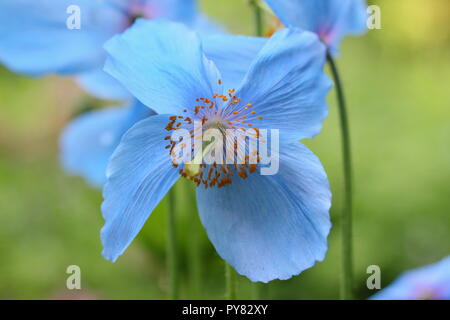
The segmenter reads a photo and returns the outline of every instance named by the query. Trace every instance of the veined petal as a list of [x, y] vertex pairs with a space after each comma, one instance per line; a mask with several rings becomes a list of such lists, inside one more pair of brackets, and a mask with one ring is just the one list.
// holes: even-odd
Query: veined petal
[[63, 167], [69, 174], [82, 176], [90, 184], [95, 187], [102, 187], [106, 179], [106, 169], [108, 161], [113, 152], [119, 143], [122, 136], [127, 130], [137, 122], [155, 113], [135, 100], [133, 106], [109, 108], [105, 109], [92, 111], [79, 116], [67, 125], [62, 134], [60, 139], [61, 161]]
[[164, 129], [168, 122], [169, 116], [165, 115], [155, 115], [139, 122], [126, 133], [110, 160], [107, 171], [107, 180], [103, 193], [104, 200], [102, 207], [105, 224], [101, 232], [101, 237], [104, 249], [103, 256], [113, 262], [121, 255], [138, 233], [153, 210], [180, 176], [176, 168], [172, 167], [171, 156], [166, 148], [167, 142], [163, 137], [168, 134]]
[[105, 70], [114, 77], [137, 98], [160, 114], [181, 114], [184, 109], [194, 109], [197, 99], [201, 97], [211, 97], [217, 92], [221, 93], [221, 89], [218, 83], [220, 76], [214, 64], [203, 55], [200, 41], [196, 34], [180, 24], [161, 20], [154, 20], [150, 21], [138, 20], [132, 27], [122, 34], [116, 36], [107, 42], [105, 47], [109, 54], [105, 66]]
[[322, 127], [322, 122], [327, 115], [326, 96], [331, 86], [331, 82], [323, 71], [325, 60], [325, 48], [314, 33], [293, 29], [283, 29], [274, 34], [260, 51], [248, 71], [240, 88], [235, 95], [240, 98], [244, 106], [248, 104], [252, 104], [252, 114], [249, 110], [243, 111], [241, 106], [230, 103], [226, 108], [227, 113], [237, 112], [241, 115], [245, 114], [247, 122], [260, 129], [280, 129], [280, 139], [292, 142], [312, 137], [319, 133]]
[[225, 89], [235, 89], [240, 85], [246, 74], [250, 66], [256, 57], [258, 53], [266, 43], [267, 39], [263, 38], [246, 36], [224, 35], [211, 35], [202, 38], [203, 48], [206, 56], [214, 62], [220, 71]]
[[300, 143], [293, 143], [280, 150], [280, 169], [277, 174], [270, 176], [263, 176], [258, 173], [251, 174], [247, 179], [235, 178], [231, 184], [222, 188], [197, 188], [197, 197], [200, 217], [209, 237], [220, 256], [234, 267], [239, 274], [247, 276], [250, 280], [266, 282], [276, 279], [287, 279], [314, 265], [316, 261], [323, 261], [327, 248], [327, 238], [331, 225], [329, 218], [329, 211], [331, 199], [327, 178], [323, 168], [316, 156]]
[[[99, 67], [103, 64], [105, 56], [102, 46], [104, 42], [114, 34], [120, 31], [124, 24], [125, 15], [114, 6], [109, 5], [109, 1], [75, 0], [2, 0], [0, 4], [0, 61], [13, 71], [30, 75], [40, 75], [49, 73], [72, 74]], [[67, 25], [68, 18], [74, 13], [67, 13], [69, 6], [77, 6], [80, 10], [80, 29], [69, 29]]]
[[88, 72], [84, 73], [77, 77], [77, 81], [80, 86], [90, 94], [96, 97], [101, 99], [118, 100], [124, 100], [129, 99], [133, 96], [114, 78], [102, 70], [102, 68], [98, 68]]
[[342, 37], [348, 34], [360, 34], [366, 31], [366, 21], [367, 17], [365, 0], [265, 0], [275, 13], [280, 20], [288, 27], [296, 27], [315, 32], [330, 48], [335, 53]]

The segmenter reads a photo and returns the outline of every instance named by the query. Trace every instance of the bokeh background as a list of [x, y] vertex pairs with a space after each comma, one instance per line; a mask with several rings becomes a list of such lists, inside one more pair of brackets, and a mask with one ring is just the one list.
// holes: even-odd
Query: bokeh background
[[[349, 106], [354, 153], [355, 181], [354, 241], [355, 245], [355, 284], [358, 298], [364, 299], [374, 293], [366, 288], [366, 268], [370, 265], [380, 265], [382, 273], [382, 287], [386, 286], [403, 271], [436, 261], [450, 253], [450, 31], [448, 27], [450, 4], [449, 0], [380, 0], [368, 2], [380, 5], [382, 12], [382, 29], [372, 31], [360, 38], [348, 38], [344, 41], [338, 63], [342, 73]], [[127, 252], [114, 264], [102, 259], [99, 232], [103, 223], [99, 208], [102, 200], [100, 191], [90, 188], [81, 178], [68, 176], [60, 169], [58, 155], [58, 140], [61, 130], [68, 121], [86, 108], [99, 108], [115, 104], [90, 98], [69, 79], [53, 76], [37, 79], [18, 76], [0, 67], [0, 299], [92, 298], [97, 299], [164, 299], [167, 295], [168, 280], [165, 266], [166, 208], [164, 202], [157, 208]], [[340, 264], [339, 214], [342, 202], [342, 178], [339, 128], [334, 95], [329, 96], [330, 112], [322, 133], [316, 139], [305, 142], [321, 159], [328, 173], [334, 197], [331, 214], [334, 226], [329, 239], [329, 251], [324, 262], [287, 281], [274, 281], [267, 285], [254, 285], [244, 278], [239, 278], [239, 298], [252, 298], [257, 288], [263, 298], [282, 299], [333, 299], [338, 297]], [[223, 264], [208, 240], [197, 216], [192, 185], [185, 180], [178, 184], [178, 245], [180, 257], [181, 298], [223, 298], [224, 287]], [[254, 32], [252, 14], [246, 0], [202, 0], [202, 9], [232, 32], [250, 34]], [[82, 291], [66, 290], [66, 267], [73, 264], [80, 266], [82, 274]], [[267, 15], [267, 25], [273, 17]]]

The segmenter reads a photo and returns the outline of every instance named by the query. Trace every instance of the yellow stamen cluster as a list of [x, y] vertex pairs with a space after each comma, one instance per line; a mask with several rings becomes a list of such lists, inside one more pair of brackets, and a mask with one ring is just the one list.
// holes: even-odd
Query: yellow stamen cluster
[[[217, 128], [225, 137], [226, 129], [241, 129], [243, 134], [247, 129], [243, 126], [250, 127], [255, 132], [251, 138], [258, 139], [260, 135], [259, 129], [254, 127], [252, 123], [247, 122], [248, 116], [261, 121], [262, 117], [253, 117], [257, 113], [253, 110], [249, 111], [253, 106], [249, 103], [245, 104], [241, 104], [241, 99], [234, 95], [235, 89], [229, 89], [227, 95], [217, 93], [211, 98], [207, 98], [203, 97], [196, 99], [196, 104], [190, 113], [187, 108], [182, 111], [187, 115], [179, 116], [171, 116], [165, 130], [172, 131], [181, 128], [192, 128], [189, 132], [191, 137], [192, 141], [202, 141], [203, 130], [193, 129], [194, 119], [200, 121], [205, 130], [211, 128]], [[252, 155], [248, 155], [239, 157], [238, 152], [239, 147], [236, 140], [233, 144], [235, 161], [232, 160], [233, 164], [220, 164], [215, 162], [212, 164], [201, 163], [204, 155], [211, 150], [211, 146], [207, 147], [202, 154], [194, 155], [195, 160], [200, 162], [192, 161], [185, 163], [184, 167], [179, 169], [180, 175], [195, 182], [198, 186], [202, 185], [206, 188], [215, 186], [222, 187], [232, 183], [233, 177], [238, 176], [244, 179], [257, 170], [258, 163], [260, 162], [259, 152], [255, 150]], [[173, 159], [181, 160], [173, 152], [176, 145], [180, 142], [182, 147], [186, 147], [183, 141], [173, 141], [170, 135], [165, 137], [169, 144], [164, 148], [168, 149]], [[176, 160], [172, 160], [172, 164], [176, 169], [180, 164]], [[223, 102], [228, 104], [225, 108], [219, 108]], [[190, 149], [193, 155], [195, 151], [193, 144]], [[233, 112], [227, 113], [231, 108]], [[240, 164], [237, 163], [239, 159]]]

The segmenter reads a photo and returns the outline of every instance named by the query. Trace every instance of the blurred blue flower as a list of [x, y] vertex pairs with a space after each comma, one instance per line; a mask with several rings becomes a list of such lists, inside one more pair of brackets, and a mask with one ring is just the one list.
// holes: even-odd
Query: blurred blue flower
[[296, 27], [315, 32], [319, 37], [327, 46], [333, 55], [337, 54], [340, 41], [345, 35], [350, 34], [358, 35], [363, 33], [367, 30], [366, 23], [367, 16], [366, 9], [366, 0], [265, 0], [285, 26], [290, 27]]
[[[107, 99], [128, 99], [127, 107], [95, 111], [84, 114], [71, 122], [65, 129], [60, 139], [61, 161], [64, 168], [69, 174], [81, 175], [93, 186], [101, 187], [105, 180], [105, 171], [108, 160], [121, 138], [122, 134], [138, 121], [154, 112], [136, 101], [132, 102], [132, 97], [117, 81], [102, 70], [106, 56], [103, 45], [106, 40], [129, 27], [137, 17], [153, 18], [162, 17], [182, 22], [204, 34], [214, 33], [219, 30], [197, 11], [197, 0], [106, 0], [102, 1], [86, 0], [5, 0], [0, 3], [0, 61], [16, 72], [37, 76], [53, 73], [76, 76], [80, 85], [87, 91], [97, 97]], [[67, 9], [74, 4], [80, 8], [80, 29], [71, 30], [65, 25], [69, 16]]]
[[403, 274], [391, 284], [387, 287], [371, 297], [372, 300], [450, 300], [450, 255], [439, 262], [407, 272]]
[[[151, 22], [140, 20], [131, 28], [107, 42], [105, 47], [109, 55], [104, 69], [122, 83], [135, 97], [158, 113], [139, 122], [125, 134], [109, 162], [102, 207], [105, 224], [101, 233], [104, 258], [114, 261], [123, 253], [138, 233], [153, 210], [181, 176], [191, 177], [197, 184], [197, 199], [200, 218], [217, 252], [241, 274], [254, 281], [267, 282], [274, 279], [287, 279], [323, 260], [327, 250], [327, 238], [331, 225], [329, 218], [331, 195], [325, 171], [317, 157], [297, 140], [315, 136], [321, 129], [322, 121], [327, 116], [326, 96], [332, 84], [323, 72], [325, 47], [313, 33], [292, 29], [280, 30], [261, 47], [261, 39], [248, 46], [250, 51], [260, 46], [237, 90], [228, 87], [215, 64], [204, 54], [201, 42], [196, 34], [179, 24], [155, 20]], [[191, 129], [194, 120], [203, 122], [205, 128], [248, 128], [279, 129], [280, 139], [279, 172], [274, 175], [259, 175], [254, 166], [237, 165], [233, 167], [219, 164], [197, 166], [196, 176], [185, 163], [172, 163], [170, 130], [176, 127]], [[226, 48], [227, 43], [234, 43], [228, 36], [203, 45], [211, 50], [216, 47]], [[225, 58], [226, 51], [222, 51], [218, 65], [227, 65], [226, 60], [234, 58], [235, 52]], [[236, 61], [246, 62], [245, 51]], [[244, 37], [237, 37], [236, 42], [251, 40]]]
[[[197, 0], [105, 0], [101, 1], [89, 0], [1, 0], [0, 5], [0, 62], [15, 72], [37, 76], [52, 73], [56, 73], [64, 75], [77, 75], [79, 84], [91, 94], [100, 98], [109, 99], [130, 99], [130, 94], [113, 79], [102, 71], [103, 66], [106, 55], [103, 49], [104, 42], [114, 35], [123, 31], [131, 25], [137, 17], [152, 18], [165, 18], [184, 23], [201, 32], [209, 33], [219, 30], [197, 11]], [[80, 15], [80, 29], [71, 29], [66, 25], [72, 14], [71, 7], [78, 6]]]

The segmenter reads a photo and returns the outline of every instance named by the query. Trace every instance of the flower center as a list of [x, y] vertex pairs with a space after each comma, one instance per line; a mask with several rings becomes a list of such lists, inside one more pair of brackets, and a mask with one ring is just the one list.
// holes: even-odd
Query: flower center
[[165, 129], [172, 133], [164, 138], [169, 142], [166, 148], [170, 154], [173, 166], [179, 169], [180, 175], [195, 182], [198, 186], [202, 185], [206, 188], [215, 186], [222, 187], [232, 183], [233, 179], [239, 177], [245, 179], [256, 170], [260, 162], [258, 144], [264, 139], [260, 139], [260, 130], [252, 123], [262, 119], [252, 108], [252, 104], [242, 102], [240, 98], [235, 96], [235, 89], [230, 89], [227, 95], [215, 93], [211, 98], [199, 97], [191, 109], [187, 108], [183, 110], [183, 115], [171, 116]]

